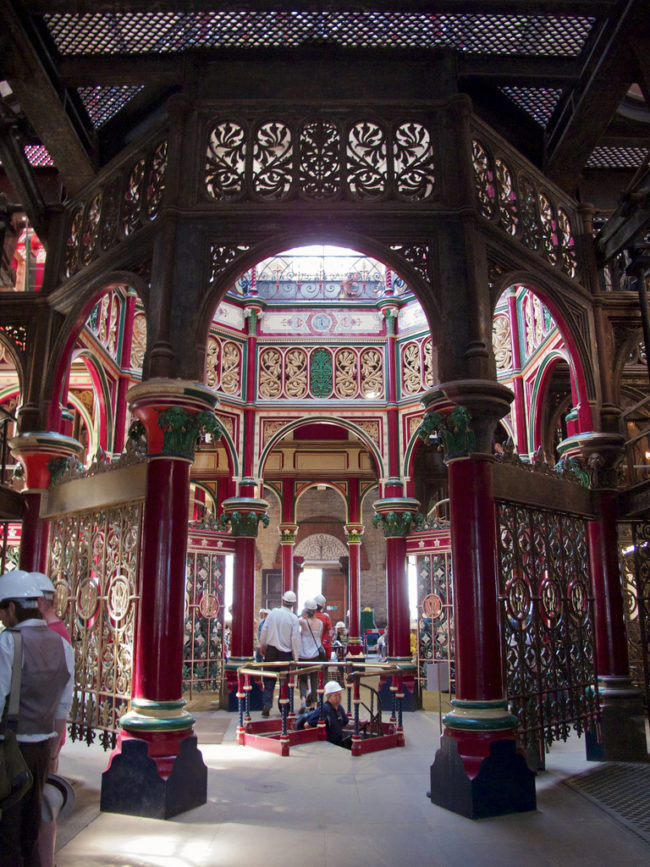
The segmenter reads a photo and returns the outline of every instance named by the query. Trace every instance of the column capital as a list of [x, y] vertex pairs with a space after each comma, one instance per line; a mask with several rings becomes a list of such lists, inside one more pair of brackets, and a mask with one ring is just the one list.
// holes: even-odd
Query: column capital
[[563, 465], [578, 460], [584, 464], [585, 483], [589, 481], [591, 487], [595, 489], [614, 490], [617, 486], [617, 471], [625, 453], [625, 438], [622, 434], [611, 433], [585, 432], [573, 435], [562, 441], [557, 447], [560, 457], [560, 461]]
[[176, 458], [192, 461], [198, 436], [203, 431], [210, 432], [217, 440], [223, 431], [213, 411], [218, 399], [213, 390], [201, 383], [179, 379], [153, 378], [135, 385], [127, 392], [126, 397], [135, 416], [141, 420], [146, 430], [149, 455]]
[[242, 537], [257, 538], [259, 524], [260, 520], [266, 528], [269, 523], [269, 517], [267, 513], [268, 502], [262, 499], [247, 497], [233, 497], [222, 501], [223, 512], [219, 520], [220, 527], [224, 529], [230, 522], [232, 535], [236, 537]]
[[425, 409], [425, 416], [417, 435], [425, 441], [436, 433], [443, 445], [447, 461], [468, 455], [473, 452], [484, 452], [490, 454], [494, 429], [498, 421], [509, 412], [514, 395], [510, 389], [494, 380], [459, 380], [438, 385], [423, 396], [421, 402]]
[[414, 498], [404, 497], [393, 497], [376, 500], [373, 506], [375, 513], [372, 522], [375, 527], [382, 526], [386, 538], [397, 537], [407, 537], [413, 526], [418, 527], [424, 522], [424, 517], [419, 512], [420, 502]]
[[9, 439], [9, 445], [13, 454], [25, 469], [26, 490], [44, 490], [64, 472], [70, 459], [79, 460], [83, 453], [84, 449], [83, 445], [73, 438], [54, 432], [27, 432]]
[[281, 545], [291, 545], [295, 544], [295, 539], [299, 528], [299, 524], [287, 522], [281, 522], [278, 527], [278, 531], [281, 537]]
[[355, 544], [361, 544], [361, 539], [365, 528], [363, 524], [359, 523], [348, 523], [344, 525], [344, 532], [346, 536], [348, 545]]

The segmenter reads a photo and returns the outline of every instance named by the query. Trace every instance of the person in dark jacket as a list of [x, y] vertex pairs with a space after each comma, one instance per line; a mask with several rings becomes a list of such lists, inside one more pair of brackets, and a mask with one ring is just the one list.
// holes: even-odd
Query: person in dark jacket
[[[341, 703], [343, 687], [336, 681], [329, 681], [325, 684], [323, 709], [327, 738], [330, 743], [350, 749], [352, 741], [350, 732], [345, 730], [349, 722], [348, 716]], [[316, 709], [305, 716], [297, 727], [302, 728], [306, 725], [313, 727], [317, 726], [320, 718], [320, 709]]]

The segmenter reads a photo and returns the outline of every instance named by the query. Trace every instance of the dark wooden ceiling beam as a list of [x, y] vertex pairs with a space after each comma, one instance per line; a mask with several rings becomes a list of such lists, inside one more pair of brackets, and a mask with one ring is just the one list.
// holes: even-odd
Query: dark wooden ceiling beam
[[0, 30], [0, 45], [1, 67], [23, 112], [28, 118], [34, 130], [50, 154], [69, 192], [73, 193], [94, 178], [94, 170], [88, 154], [62, 102], [61, 94], [54, 85], [10, 0], [0, 0], [0, 19], [2, 23]]
[[[229, 58], [255, 59], [261, 52], [248, 49], [217, 49], [192, 51], [174, 56], [147, 54], [134, 55], [124, 54], [97, 54], [60, 57], [57, 66], [60, 81], [65, 87], [74, 88], [89, 86], [132, 86], [144, 83], [166, 85], [177, 84], [195, 63], [223, 62]], [[575, 84], [580, 77], [581, 65], [577, 59], [556, 56], [546, 57], [528, 57], [508, 55], [458, 55], [458, 72], [461, 79], [482, 78], [497, 84], [561, 88]], [[403, 51], [390, 51], [391, 54], [404, 53], [410, 60], [427, 55], [426, 51]], [[298, 49], [264, 49], [264, 56], [268, 57], [271, 53], [291, 53]], [[366, 52], [354, 51], [355, 56], [376, 54], [378, 50], [370, 49]], [[432, 48], [431, 56], [438, 50]]]
[[617, 0], [472, 0], [470, 9], [466, 0], [441, 0], [434, 4], [429, 0], [345, 0], [259, 0], [244, 0], [237, 2], [226, 0], [23, 0], [22, 7], [30, 14], [65, 13], [77, 14], [107, 12], [178, 12], [241, 11], [306, 11], [347, 12], [364, 11], [436, 14], [454, 13], [501, 14], [579, 16], [598, 16], [609, 13], [616, 4]]
[[545, 171], [553, 180], [573, 194], [576, 179], [594, 148], [604, 133], [635, 76], [633, 55], [630, 50], [630, 39], [638, 29], [647, 27], [647, 3], [643, 0], [627, 0], [621, 3], [618, 14], [613, 14], [592, 45], [581, 80], [571, 92], [564, 97], [547, 129], [545, 152]]

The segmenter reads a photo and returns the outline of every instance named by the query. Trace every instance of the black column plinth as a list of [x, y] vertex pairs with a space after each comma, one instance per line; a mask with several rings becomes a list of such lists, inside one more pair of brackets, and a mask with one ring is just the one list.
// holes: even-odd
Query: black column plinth
[[104, 811], [152, 818], [167, 819], [207, 803], [207, 769], [197, 745], [197, 737], [191, 736], [181, 740], [178, 755], [174, 761], [171, 773], [166, 781], [159, 776], [156, 762], [148, 755], [147, 742], [134, 739], [124, 740], [121, 745], [121, 752], [114, 756], [109, 767], [102, 775], [100, 809]]
[[535, 774], [531, 771], [522, 755], [517, 752], [515, 743], [511, 740], [497, 740], [491, 744], [489, 757], [483, 760], [478, 775], [473, 779], [468, 778], [455, 738], [444, 736], [431, 769], [431, 789], [429, 796], [432, 803], [469, 818], [475, 819], [517, 812], [536, 810]]

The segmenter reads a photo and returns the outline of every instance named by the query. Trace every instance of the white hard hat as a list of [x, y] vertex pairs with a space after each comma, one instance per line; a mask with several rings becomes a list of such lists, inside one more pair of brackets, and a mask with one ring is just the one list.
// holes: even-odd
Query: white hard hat
[[282, 597], [282, 601], [286, 603], [295, 604], [297, 600], [296, 594], [291, 590], [289, 590], [284, 593]]
[[324, 687], [324, 696], [337, 692], [342, 692], [343, 688], [337, 681], [332, 680], [327, 682]]
[[56, 591], [52, 581], [44, 573], [38, 572], [28, 572], [29, 577], [35, 581], [40, 588], [44, 596], [47, 598], [53, 597]]
[[338, 621], [337, 623], [336, 621], [335, 628], [337, 629], [341, 628], [345, 628], [345, 623], [342, 621]]
[[0, 601], [10, 600], [16, 600], [24, 607], [37, 607], [37, 599], [43, 597], [43, 593], [37, 583], [30, 574], [22, 570], [12, 570], [0, 576]]
[[305, 610], [312, 611], [316, 611], [318, 607], [317, 603], [314, 599], [310, 599], [305, 602], [304, 606]]
[[317, 604], [317, 606], [321, 607], [325, 606], [326, 602], [326, 598], [325, 596], [321, 594], [317, 594], [314, 598], [314, 599]]

